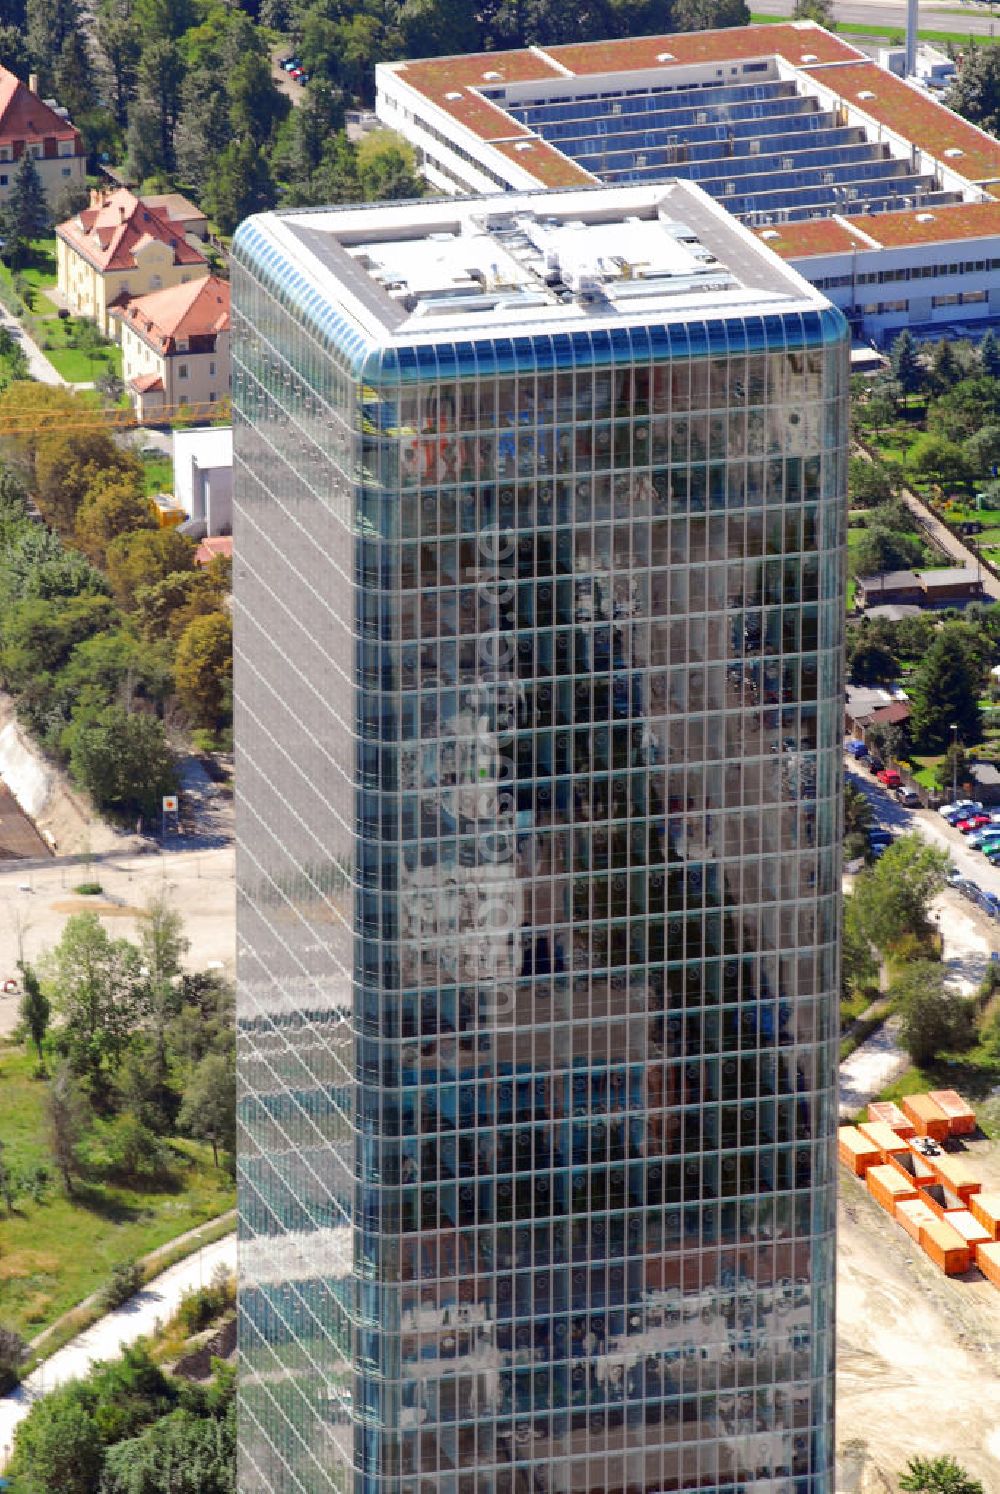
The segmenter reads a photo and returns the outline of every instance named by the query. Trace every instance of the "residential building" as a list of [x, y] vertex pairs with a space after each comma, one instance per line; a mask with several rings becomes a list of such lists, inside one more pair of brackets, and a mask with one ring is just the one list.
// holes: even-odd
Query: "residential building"
[[160, 289], [193, 281], [209, 275], [209, 265], [202, 251], [185, 236], [183, 221], [175, 221], [123, 187], [112, 192], [93, 191], [90, 206], [57, 227], [57, 285], [71, 312], [92, 318], [107, 336], [113, 331], [112, 307]]
[[190, 200], [179, 193], [172, 192], [163, 194], [147, 194], [142, 198], [145, 205], [185, 233], [203, 241], [208, 239], [208, 216]]
[[233, 457], [232, 427], [228, 426], [176, 430], [173, 435], [174, 492], [189, 517], [185, 532], [197, 538], [229, 535], [232, 527]]
[[440, 190], [458, 192], [595, 183], [649, 182], [667, 174], [695, 180], [769, 243], [847, 314], [855, 334], [885, 344], [905, 325], [930, 336], [975, 332], [1000, 316], [1000, 141], [952, 113], [924, 88], [894, 75], [851, 44], [808, 21], [382, 64], [376, 70], [378, 116], [417, 146], [428, 181]]
[[122, 345], [123, 377], [141, 420], [156, 420], [163, 411], [173, 411], [185, 405], [201, 410], [229, 396], [231, 385], [230, 358], [230, 290], [228, 282], [209, 275], [134, 298], [111, 308], [110, 323]]
[[848, 338], [842, 315], [697, 186], [662, 184], [266, 214], [244, 223], [233, 241], [239, 1122], [240, 1491], [249, 1494], [660, 1494], [666, 1490], [832, 1494], [835, 1158]]
[[901, 687], [866, 687], [847, 685], [846, 692], [845, 731], [852, 737], [866, 741], [868, 731], [873, 727], [904, 726], [910, 719], [912, 712], [908, 695]]
[[855, 605], [861, 611], [892, 604], [933, 608], [963, 607], [971, 601], [982, 600], [984, 592], [981, 576], [977, 570], [965, 567], [941, 567], [918, 572], [904, 570], [876, 574], [856, 580]]
[[8, 201], [21, 157], [26, 151], [32, 156], [50, 207], [55, 205], [65, 188], [84, 183], [86, 154], [80, 133], [71, 123], [66, 112], [53, 100], [44, 101], [38, 96], [36, 75], [32, 74], [27, 85], [5, 68], [0, 67], [0, 208]]

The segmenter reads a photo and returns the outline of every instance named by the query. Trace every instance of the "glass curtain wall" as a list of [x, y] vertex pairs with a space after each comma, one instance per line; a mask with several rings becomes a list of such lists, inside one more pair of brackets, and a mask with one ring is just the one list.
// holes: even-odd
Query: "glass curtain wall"
[[243, 1489], [378, 1494], [650, 1494], [668, 1489], [829, 1494], [832, 1487], [833, 1226], [846, 387], [843, 323], [834, 312], [358, 353], [314, 319], [244, 237], [236, 283], [238, 718], [240, 737], [241, 1145]]

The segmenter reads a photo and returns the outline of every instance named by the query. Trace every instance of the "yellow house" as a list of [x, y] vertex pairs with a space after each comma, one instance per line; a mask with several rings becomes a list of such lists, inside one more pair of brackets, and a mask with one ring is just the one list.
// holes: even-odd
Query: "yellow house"
[[124, 380], [140, 420], [153, 420], [186, 404], [194, 408], [211, 405], [226, 399], [231, 391], [230, 350], [230, 284], [212, 275], [183, 286], [174, 286], [112, 308], [111, 321], [122, 347]]
[[183, 222], [173, 221], [165, 208], [155, 207], [122, 188], [109, 193], [93, 192], [91, 206], [56, 227], [58, 287], [71, 311], [93, 319], [107, 336], [111, 333], [110, 309], [138, 296], [208, 276], [209, 266], [202, 252], [185, 237]]

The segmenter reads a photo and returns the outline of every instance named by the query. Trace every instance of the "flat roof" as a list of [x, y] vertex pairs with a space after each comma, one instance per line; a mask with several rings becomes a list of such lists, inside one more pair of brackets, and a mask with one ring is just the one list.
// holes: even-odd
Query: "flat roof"
[[327, 291], [359, 327], [376, 335], [423, 341], [513, 330], [574, 330], [580, 327], [693, 319], [827, 305], [824, 298], [698, 187], [687, 181], [628, 187], [499, 194], [495, 196], [269, 213], [254, 219], [316, 285]]
[[675, 66], [778, 55], [794, 65], [821, 64], [864, 59], [865, 53], [809, 21], [770, 25], [766, 24], [566, 45], [540, 49], [542, 57], [551, 58], [577, 76]]
[[[880, 124], [887, 126], [969, 181], [980, 182], [1000, 179], [1000, 142], [972, 125], [926, 94], [869, 60], [821, 70], [818, 81], [837, 92], [844, 101], [860, 109]], [[807, 66], [804, 71], [815, 74], [815, 66]]]
[[1000, 237], [1000, 199], [985, 202], [933, 205], [926, 208], [806, 220], [754, 229], [757, 235], [782, 257], [793, 260], [816, 256], [848, 252], [854, 249], [861, 251]]
[[[753, 230], [769, 247], [783, 257], [792, 259], [876, 248], [869, 237], [853, 226], [860, 221], [835, 216], [830, 218], [811, 219], [762, 227]], [[880, 214], [872, 216], [874, 221], [881, 222], [882, 218], [896, 215]]]
[[217, 426], [174, 431], [173, 440], [173, 453], [175, 460], [179, 457], [185, 460], [193, 459], [200, 468], [209, 468], [231, 466], [233, 461], [233, 439], [232, 426]]

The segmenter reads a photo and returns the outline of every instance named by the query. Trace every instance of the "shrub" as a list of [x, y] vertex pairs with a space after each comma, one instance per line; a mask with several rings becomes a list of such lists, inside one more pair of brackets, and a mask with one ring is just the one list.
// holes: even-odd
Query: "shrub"
[[85, 896], [94, 896], [99, 895], [104, 891], [101, 883], [93, 881], [88, 881], [75, 885], [72, 890], [78, 895]]
[[88, 1163], [94, 1170], [127, 1183], [149, 1183], [170, 1177], [173, 1154], [156, 1136], [151, 1129], [133, 1115], [127, 1113], [100, 1124], [88, 1146]]
[[21, 1367], [27, 1355], [27, 1347], [24, 1341], [16, 1331], [4, 1325], [0, 1325], [0, 1394], [6, 1394], [18, 1381]]
[[235, 1282], [224, 1267], [215, 1272], [209, 1285], [183, 1294], [177, 1315], [187, 1334], [191, 1335], [200, 1331], [233, 1306], [235, 1302]]
[[110, 1278], [101, 1294], [102, 1305], [109, 1311], [115, 1310], [123, 1305], [140, 1290], [143, 1284], [142, 1267], [134, 1260], [130, 1259], [114, 1265]]

